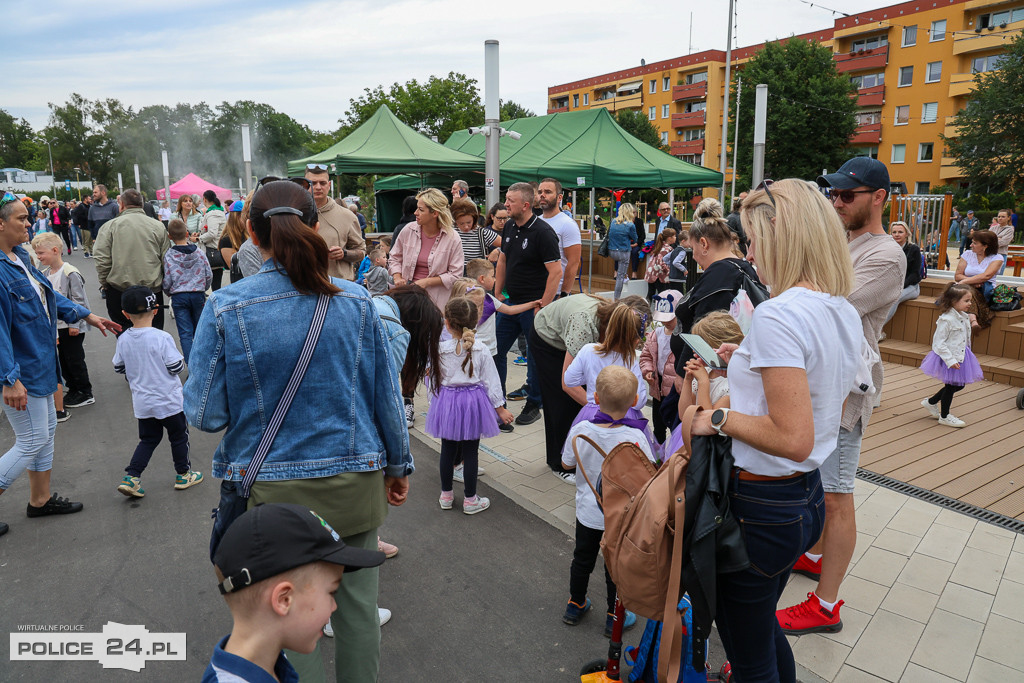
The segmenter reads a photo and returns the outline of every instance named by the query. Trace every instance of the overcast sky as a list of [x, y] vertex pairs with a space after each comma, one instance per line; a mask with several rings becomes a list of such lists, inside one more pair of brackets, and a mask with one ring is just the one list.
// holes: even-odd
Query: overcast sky
[[[266, 103], [317, 130], [332, 130], [343, 116], [350, 99], [375, 86], [461, 71], [483, 84], [483, 41], [499, 39], [501, 98], [515, 100], [539, 114], [546, 113], [546, 87], [689, 53], [692, 11], [692, 51], [726, 48], [728, 0], [644, 0], [634, 3], [586, 0], [483, 2], [456, 0], [237, 1], [179, 0], [174, 3], [107, 0], [97, 4], [55, 0], [41, 2], [4, 2], [5, 34], [1, 58], [7, 78], [19, 85], [8, 89], [0, 107], [38, 128], [48, 123], [48, 103], [63, 103], [73, 91], [91, 99], [114, 97], [133, 107], [205, 101], [211, 105], [245, 98]], [[814, 7], [800, 0], [737, 0], [737, 27], [734, 45], [739, 47], [831, 26], [837, 16], [814, 1]], [[894, 4], [878, 0], [830, 0], [824, 7], [855, 13]]]

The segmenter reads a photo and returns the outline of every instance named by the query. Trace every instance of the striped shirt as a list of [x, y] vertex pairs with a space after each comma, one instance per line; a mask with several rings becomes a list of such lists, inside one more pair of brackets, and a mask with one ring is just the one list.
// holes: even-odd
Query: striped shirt
[[468, 232], [456, 231], [459, 235], [462, 241], [462, 246], [466, 264], [472, 259], [482, 258], [486, 258], [487, 255], [482, 246], [488, 250], [500, 236], [494, 231], [488, 228], [477, 228]]

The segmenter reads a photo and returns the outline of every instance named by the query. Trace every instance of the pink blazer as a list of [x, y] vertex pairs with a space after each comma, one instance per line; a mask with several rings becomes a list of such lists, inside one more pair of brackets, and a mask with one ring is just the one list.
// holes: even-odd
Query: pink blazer
[[[464, 265], [464, 257], [461, 239], [452, 231], [441, 231], [428, 257], [428, 277], [440, 276], [443, 284], [427, 287], [426, 292], [442, 312], [450, 296], [451, 288], [454, 282], [463, 275]], [[400, 274], [405, 280], [411, 284], [421, 246], [422, 227], [416, 222], [408, 224], [400, 233], [397, 241], [393, 244], [388, 269], [392, 275]]]

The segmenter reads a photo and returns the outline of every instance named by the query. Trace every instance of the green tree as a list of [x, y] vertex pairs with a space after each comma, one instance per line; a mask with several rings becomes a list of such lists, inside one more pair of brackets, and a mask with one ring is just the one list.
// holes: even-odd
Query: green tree
[[37, 147], [33, 142], [34, 134], [30, 125], [25, 119], [16, 119], [6, 111], [0, 109], [0, 167], [28, 168], [28, 162], [32, 160]]
[[659, 150], [668, 151], [668, 147], [661, 145], [661, 135], [657, 127], [639, 110], [624, 109], [617, 112], [616, 117], [617, 124], [633, 136]]
[[1020, 135], [1024, 127], [1024, 35], [1019, 35], [1011, 43], [998, 69], [976, 75], [976, 86], [966, 106], [955, 115], [953, 123], [957, 128], [957, 137], [943, 138], [948, 154], [956, 160], [956, 164], [976, 191], [994, 191], [1009, 190], [1019, 193], [1024, 189], [1024, 136]]
[[373, 89], [365, 88], [362, 97], [350, 100], [350, 109], [345, 112], [346, 119], [340, 120], [346, 134], [371, 117], [385, 103], [399, 120], [429, 136], [435, 136], [442, 144], [454, 131], [482, 124], [484, 117], [484, 112], [476, 79], [451, 71], [445, 78], [431, 77], [423, 84], [414, 79], [402, 85], [396, 82], [386, 91], [380, 86]]
[[537, 114], [516, 102], [511, 100], [505, 101], [501, 100], [499, 108], [499, 120], [503, 121], [507, 121], [515, 119], [524, 118], [535, 117]]
[[[790, 39], [784, 42], [769, 43], [747, 63], [736, 77], [743, 76], [744, 90], [739, 117], [738, 164], [737, 189], [750, 187], [754, 124], [753, 91], [757, 84], [768, 85], [768, 107], [766, 125], [765, 178], [814, 178], [825, 168], [836, 169], [850, 156], [846, 146], [856, 127], [855, 88], [848, 77], [837, 73], [831, 49], [812, 41]], [[736, 81], [734, 77], [731, 92], [729, 136], [731, 140], [735, 127], [736, 115], [735, 99]]]
[[288, 160], [304, 156], [312, 153], [313, 134], [308, 127], [268, 105], [251, 101], [240, 101], [233, 103], [224, 102], [216, 107], [217, 114], [209, 123], [209, 157], [217, 163], [220, 170], [214, 173], [221, 182], [236, 184], [243, 168], [241, 133], [241, 124], [249, 124], [253, 158], [252, 163], [255, 176], [285, 175]]

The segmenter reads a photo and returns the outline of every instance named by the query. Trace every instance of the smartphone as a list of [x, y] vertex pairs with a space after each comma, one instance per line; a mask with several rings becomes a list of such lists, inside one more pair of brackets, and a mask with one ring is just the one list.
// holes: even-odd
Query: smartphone
[[682, 339], [709, 368], [723, 370], [727, 368], [727, 364], [716, 353], [714, 349], [698, 335], [685, 333], [679, 335]]

